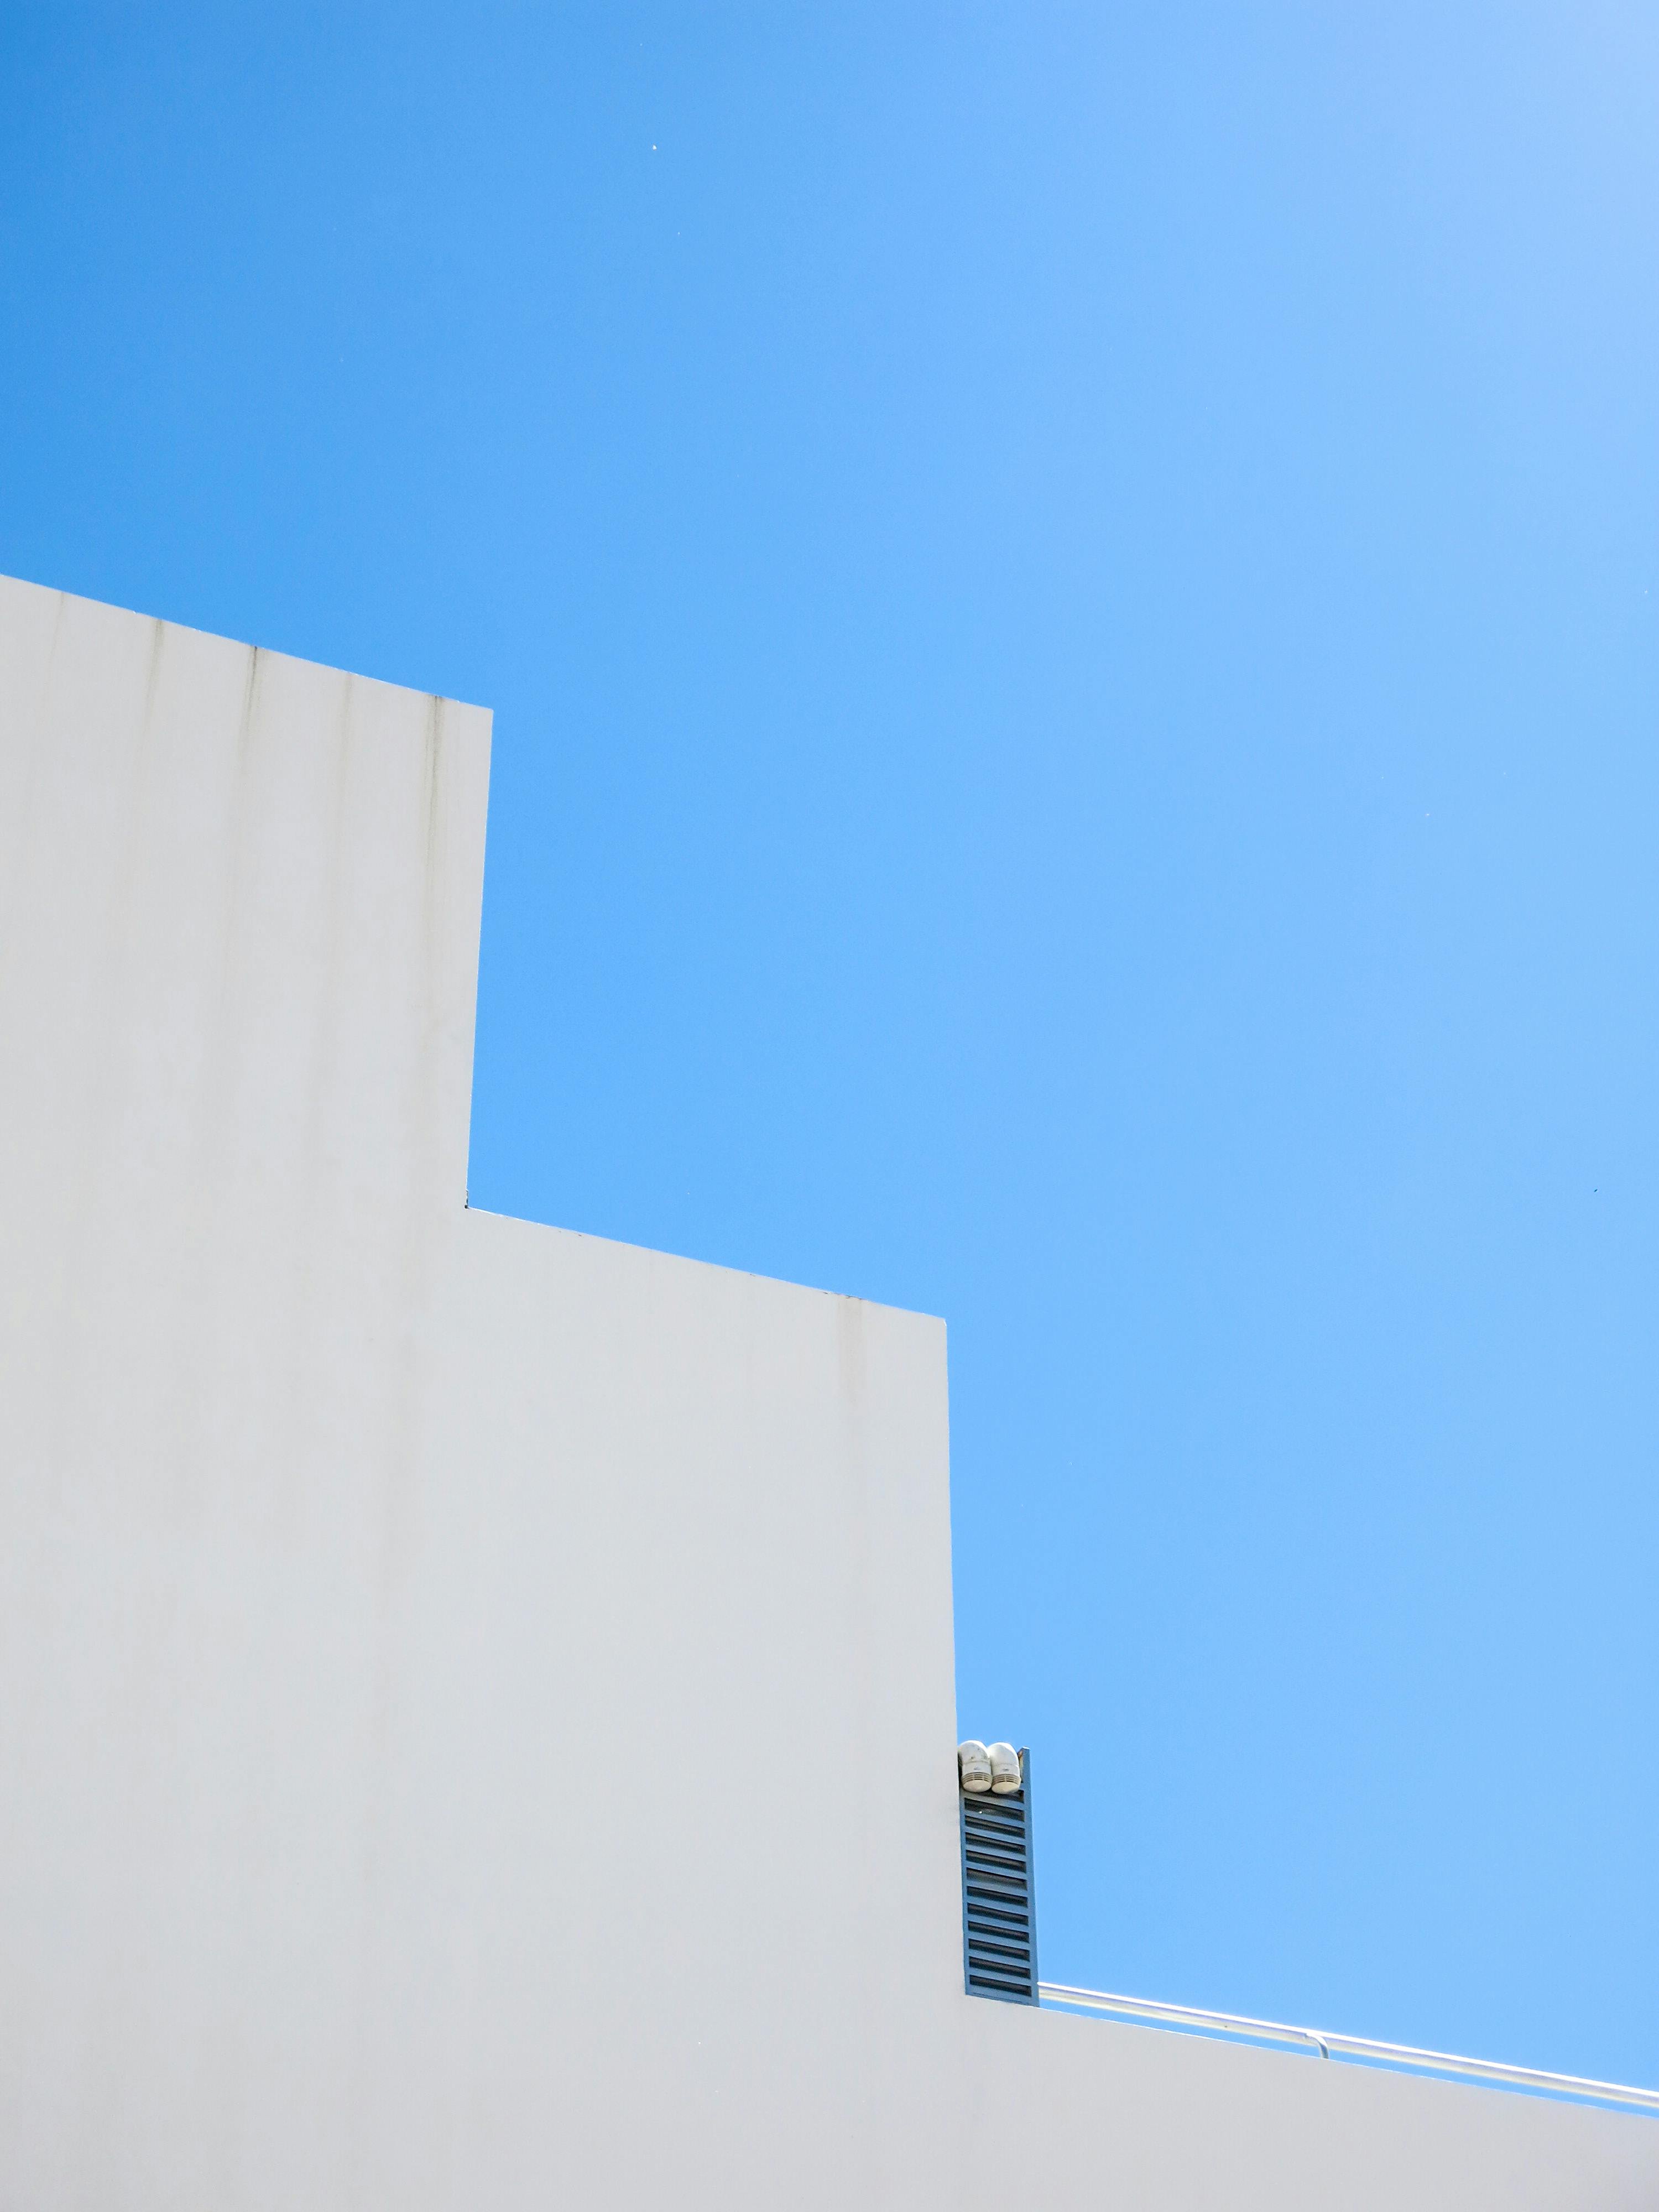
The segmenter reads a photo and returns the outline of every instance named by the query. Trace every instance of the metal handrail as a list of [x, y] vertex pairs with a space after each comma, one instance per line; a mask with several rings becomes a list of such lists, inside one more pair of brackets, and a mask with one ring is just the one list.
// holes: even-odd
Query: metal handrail
[[1214, 2035], [1279, 2042], [1315, 2048], [1326, 2059], [1334, 2057], [1398, 2069], [1451, 2075], [1516, 2089], [1659, 2112], [1659, 2090], [1620, 2085], [1243, 2016], [1042, 1982], [1038, 1986], [1040, 2002]]

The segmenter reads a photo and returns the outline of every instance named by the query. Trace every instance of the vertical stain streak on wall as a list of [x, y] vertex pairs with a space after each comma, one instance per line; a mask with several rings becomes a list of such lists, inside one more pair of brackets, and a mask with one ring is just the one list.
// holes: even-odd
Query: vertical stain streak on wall
[[434, 979], [439, 928], [439, 873], [442, 857], [441, 804], [445, 701], [434, 694], [427, 701], [422, 758], [422, 813], [423, 864], [422, 874], [423, 936], [429, 1004]]
[[422, 1048], [412, 1103], [416, 1116], [413, 1143], [423, 1182], [435, 1181], [443, 1141], [442, 1117], [449, 1103], [441, 1091], [447, 945], [454, 921], [444, 905], [451, 860], [447, 833], [447, 702], [435, 694], [425, 701], [422, 742], [420, 818], [420, 1001], [418, 1018]]
[[[443, 1003], [445, 935], [450, 921], [443, 908], [447, 854], [445, 836], [446, 700], [434, 694], [423, 701], [415, 833], [418, 842], [417, 915], [414, 917], [418, 965], [415, 1012], [421, 1046], [406, 1101], [409, 1149], [420, 1188], [432, 1187], [441, 1155], [444, 1099], [439, 1085]], [[434, 1222], [412, 1190], [405, 1207], [399, 1270], [403, 1320], [396, 1334], [393, 1397], [378, 1511], [380, 1569], [378, 1585], [384, 1607], [392, 1607], [415, 1555], [419, 1522], [419, 1493], [416, 1469], [424, 1366], [422, 1333], [430, 1303]]]
[[[868, 1310], [862, 1300], [842, 1296], [835, 1299], [837, 1399], [841, 1432], [837, 1456], [843, 1468], [843, 1510], [848, 1514], [846, 1615], [841, 1628], [860, 1740], [878, 1741], [880, 1731], [879, 1701], [883, 1691], [875, 1669], [880, 1644], [879, 1566], [874, 1553], [880, 1514], [872, 1490], [878, 1478], [870, 1431], [871, 1378]], [[873, 1791], [861, 1790], [854, 1795], [849, 1808], [858, 1824], [860, 1856], [865, 1864], [878, 1863], [884, 1846], [883, 1811]], [[872, 1917], [854, 1929], [852, 1939], [871, 1978], [871, 1996], [878, 1995], [885, 1931]], [[865, 2170], [859, 2176], [860, 2194], [870, 2202], [881, 2202], [877, 2130], [872, 2129], [864, 2154]], [[872, 2045], [863, 2055], [869, 2110], [879, 2111], [885, 2093], [878, 2054]], [[866, 1911], [874, 1893], [866, 1892]]]
[[[155, 750], [158, 692], [166, 646], [166, 625], [152, 620], [124, 634], [121, 642], [133, 653], [106, 815], [87, 832], [98, 844], [100, 901], [73, 988], [82, 1026], [76, 1112], [80, 1158], [60, 1186], [61, 1243], [65, 1293], [83, 1315], [97, 1310], [106, 1272], [101, 1261], [102, 1227], [127, 1169], [124, 1115], [131, 1100], [142, 994], [134, 939], [134, 901], [153, 829], [148, 775]], [[76, 1428], [88, 1400], [88, 1370], [99, 1355], [90, 1329], [61, 1330], [57, 1341], [58, 1422], [52, 1457], [61, 1468], [74, 1456]], [[48, 720], [71, 748], [84, 744], [86, 705], [70, 683], [46, 698]], [[87, 626], [86, 610], [79, 608], [78, 626]]]
[[436, 1261], [432, 1170], [442, 1104], [436, 1069], [442, 952], [444, 702], [433, 696], [423, 700], [416, 745], [407, 914], [399, 916], [398, 937], [413, 952], [416, 969], [407, 980], [416, 1048], [401, 1106], [409, 1176], [400, 1209], [385, 1343], [386, 1399], [376, 1444], [365, 1467], [372, 1649], [359, 1756], [364, 1800], [356, 1873], [362, 1905], [350, 1966], [354, 2022], [347, 2063], [349, 2124], [343, 2158], [350, 2191], [366, 2201], [374, 2194], [372, 2142], [377, 2087], [377, 2028], [396, 2001], [398, 1936], [382, 1906], [404, 1839], [398, 1831], [397, 1779], [416, 1723], [406, 1696], [412, 1587], [421, 1559], [422, 1468], [421, 1447], [430, 1355], [427, 1337]]
[[[19, 860], [31, 835], [44, 746], [42, 737], [69, 599], [61, 591], [52, 596], [52, 611], [45, 651], [32, 682], [21, 684], [15, 720], [5, 734], [4, 744], [22, 752], [21, 764], [10, 767], [11, 804], [0, 812], [0, 993], [3, 993], [17, 932], [16, 903], [22, 895], [23, 874]], [[27, 631], [18, 642], [26, 652]]]
[[321, 816], [319, 965], [318, 987], [308, 1013], [297, 1152], [305, 1194], [304, 1225], [299, 1242], [286, 1329], [288, 1381], [282, 1395], [307, 1411], [297, 1450], [275, 1474], [268, 1507], [272, 1530], [283, 1542], [301, 1543], [317, 1509], [333, 1429], [331, 1407], [310, 1401], [304, 1381], [326, 1357], [319, 1335], [331, 1325], [330, 1279], [337, 1264], [331, 1251], [337, 1237], [339, 1164], [331, 1146], [331, 1111], [340, 1076], [349, 860], [348, 815], [359, 685], [349, 674], [340, 681], [328, 721], [326, 799]]
[[225, 1320], [215, 1275], [236, 1152], [236, 1103], [243, 1030], [247, 1014], [243, 938], [247, 918], [249, 848], [256, 830], [254, 776], [258, 751], [265, 656], [257, 646], [244, 648], [240, 705], [233, 731], [226, 732], [232, 756], [213, 793], [219, 835], [215, 868], [203, 887], [203, 922], [211, 939], [211, 973], [200, 1068], [188, 1110], [191, 1122], [177, 1196], [185, 1255], [184, 1303], [190, 1323], [181, 1334], [174, 1368], [172, 1419], [178, 1446], [172, 1481], [173, 1514], [180, 1525], [199, 1520], [210, 1509], [215, 1482], [212, 1431], [204, 1412], [214, 1401], [212, 1371], [222, 1356], [221, 1336]]
[[246, 854], [253, 805], [252, 771], [257, 747], [263, 665], [260, 648], [246, 647], [241, 702], [234, 738], [234, 771], [229, 788], [216, 890], [210, 923], [214, 937], [217, 983], [214, 999], [214, 1016], [198, 1114], [197, 1152], [204, 1168], [218, 1154], [227, 1134], [225, 1116], [233, 1079], [242, 913], [245, 897]]

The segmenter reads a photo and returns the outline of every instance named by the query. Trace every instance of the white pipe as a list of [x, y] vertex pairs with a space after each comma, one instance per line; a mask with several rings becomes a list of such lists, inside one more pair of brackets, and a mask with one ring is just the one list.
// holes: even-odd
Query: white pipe
[[1506, 2087], [1659, 2111], [1659, 2091], [1609, 2083], [1227, 2014], [1045, 1983], [1038, 1984], [1041, 2002], [1213, 2034], [1243, 2037], [1315, 2046], [1324, 2058], [1338, 2056], [1389, 2066], [1451, 2075]]

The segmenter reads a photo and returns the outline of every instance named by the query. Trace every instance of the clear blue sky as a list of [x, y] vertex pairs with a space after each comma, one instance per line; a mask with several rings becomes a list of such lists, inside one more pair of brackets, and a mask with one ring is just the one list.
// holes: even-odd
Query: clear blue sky
[[1152, 6], [100, 10], [11, 4], [0, 15], [0, 568], [497, 709], [471, 1175], [474, 1203], [940, 1313], [950, 1324], [961, 1720], [1036, 1747], [1044, 1969], [1057, 1977], [1647, 2082], [1659, 2081], [1659, 19], [1650, 8]]

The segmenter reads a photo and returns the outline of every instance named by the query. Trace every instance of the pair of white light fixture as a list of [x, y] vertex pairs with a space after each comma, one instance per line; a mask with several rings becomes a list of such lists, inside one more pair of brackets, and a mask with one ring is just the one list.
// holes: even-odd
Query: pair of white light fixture
[[1022, 1787], [1022, 1772], [1019, 1752], [1007, 1741], [987, 1745], [976, 1740], [966, 1740], [957, 1747], [961, 1789], [968, 1794], [1017, 1794]]

